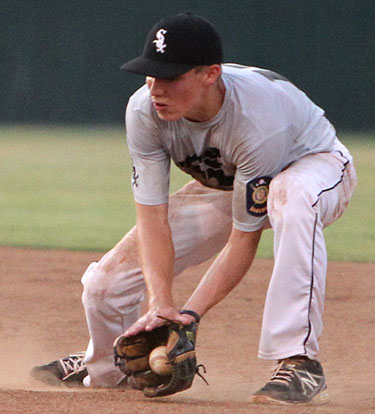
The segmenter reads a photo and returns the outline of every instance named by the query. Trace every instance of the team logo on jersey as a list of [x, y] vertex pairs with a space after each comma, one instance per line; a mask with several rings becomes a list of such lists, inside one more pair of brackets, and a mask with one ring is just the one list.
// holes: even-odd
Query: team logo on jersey
[[269, 190], [269, 185], [272, 178], [267, 176], [263, 177], [257, 178], [247, 183], [246, 188], [246, 203], [247, 211], [250, 215], [260, 217], [267, 214], [267, 201]]
[[132, 168], [132, 184], [134, 187], [138, 187], [138, 181], [137, 183], [139, 176], [136, 172], [136, 169], [134, 165]]
[[187, 157], [184, 161], [175, 161], [176, 165], [183, 171], [190, 175], [205, 186], [222, 190], [229, 191], [233, 189], [234, 175], [226, 175], [223, 166], [220, 150], [217, 148], [209, 147], [200, 155], [195, 154]]
[[165, 39], [164, 35], [168, 32], [164, 29], [160, 29], [156, 34], [156, 39], [151, 43], [154, 43], [156, 47], [156, 51], [159, 53], [164, 53], [167, 46], [165, 43]]

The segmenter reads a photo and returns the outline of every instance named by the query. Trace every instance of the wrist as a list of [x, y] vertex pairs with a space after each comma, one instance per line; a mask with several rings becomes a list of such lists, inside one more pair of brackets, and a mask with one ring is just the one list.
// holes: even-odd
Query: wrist
[[165, 296], [161, 297], [154, 297], [150, 298], [148, 302], [149, 306], [149, 309], [158, 309], [165, 308], [174, 307], [174, 305], [173, 298], [169, 296]]

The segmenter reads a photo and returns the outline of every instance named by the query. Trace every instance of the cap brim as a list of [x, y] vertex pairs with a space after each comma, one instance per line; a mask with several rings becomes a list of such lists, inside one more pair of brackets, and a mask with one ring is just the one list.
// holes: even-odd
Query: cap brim
[[141, 56], [127, 62], [121, 66], [121, 70], [134, 73], [157, 78], [172, 78], [180, 75], [196, 67], [196, 65], [179, 64], [175, 63], [168, 62], [156, 61]]

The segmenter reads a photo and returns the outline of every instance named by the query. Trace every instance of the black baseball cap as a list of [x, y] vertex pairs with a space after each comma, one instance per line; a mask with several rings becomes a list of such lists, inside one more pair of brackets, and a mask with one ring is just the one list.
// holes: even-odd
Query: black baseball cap
[[127, 62], [120, 68], [125, 71], [158, 78], [172, 78], [182, 74], [198, 66], [205, 65], [220, 64], [223, 60], [223, 54], [221, 38], [211, 23], [202, 17], [187, 12], [176, 15], [172, 17], [168, 17], [156, 23], [149, 33], [141, 56]]

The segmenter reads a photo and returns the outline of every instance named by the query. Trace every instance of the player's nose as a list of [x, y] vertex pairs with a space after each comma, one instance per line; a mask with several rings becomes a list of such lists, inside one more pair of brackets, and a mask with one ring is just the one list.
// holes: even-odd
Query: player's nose
[[150, 91], [150, 94], [153, 96], [159, 96], [164, 94], [163, 80], [161, 79], [149, 77], [147, 77], [147, 84]]

